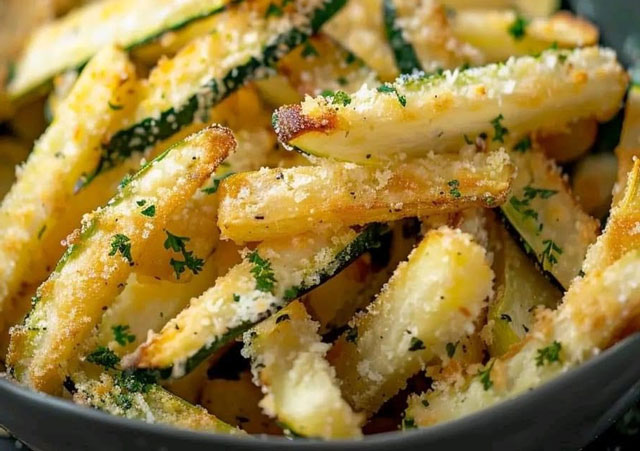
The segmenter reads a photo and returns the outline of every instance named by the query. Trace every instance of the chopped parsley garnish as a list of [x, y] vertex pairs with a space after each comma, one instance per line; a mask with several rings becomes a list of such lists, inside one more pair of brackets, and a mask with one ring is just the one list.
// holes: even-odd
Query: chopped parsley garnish
[[477, 374], [479, 377], [485, 391], [490, 389], [493, 385], [493, 383], [490, 376], [495, 361], [493, 361], [486, 369], [482, 370], [480, 370]]
[[40, 295], [36, 295], [31, 298], [31, 303], [32, 307], [36, 306], [40, 301], [41, 300], [41, 296]]
[[409, 429], [413, 429], [417, 428], [417, 424], [416, 426], [415, 421], [413, 418], [407, 417], [402, 420], [402, 429], [404, 430]]
[[131, 264], [133, 264], [131, 253], [131, 243], [130, 239], [125, 235], [121, 234], [117, 234], [112, 237], [111, 245], [111, 249], [108, 255], [110, 256], [114, 256], [119, 253]]
[[265, 18], [272, 17], [270, 16], [278, 17], [282, 17], [284, 13], [283, 9], [279, 6], [273, 3], [270, 3], [265, 13]]
[[276, 318], [276, 324], [278, 324], [284, 321], [290, 320], [290, 316], [288, 314], [284, 314], [279, 316]]
[[110, 349], [104, 346], [100, 346], [86, 357], [87, 361], [101, 366], [107, 369], [115, 369], [120, 362], [120, 358]]
[[201, 189], [203, 190], [201, 191], [207, 194], [211, 194], [216, 193], [218, 189], [221, 182], [223, 180], [234, 174], [234, 172], [227, 172], [227, 173], [220, 175], [214, 175], [212, 178], [212, 186]]
[[155, 382], [154, 376], [145, 371], [135, 370], [131, 371], [125, 371], [118, 375], [115, 381], [116, 385], [131, 393], [147, 393]]
[[396, 87], [390, 84], [385, 84], [378, 86], [377, 91], [381, 93], [395, 94], [399, 103], [400, 103], [402, 107], [405, 107], [407, 102], [406, 100], [406, 96], [402, 95], [399, 94]]
[[357, 60], [356, 55], [350, 52], [347, 52], [345, 59], [345, 63], [349, 65], [355, 63]]
[[108, 105], [111, 110], [115, 110], [115, 111], [123, 109], [123, 105], [120, 105], [111, 103], [111, 101], [108, 101]]
[[313, 56], [317, 56], [320, 54], [319, 53], [315, 47], [308, 41], [306, 41], [302, 50], [301, 55], [303, 58], [307, 58]]
[[155, 205], [150, 205], [142, 210], [141, 213], [143, 215], [149, 217], [154, 217], [156, 212], [156, 208]]
[[452, 358], [455, 354], [459, 342], [454, 343], [448, 342], [446, 345], [446, 351], [449, 358]]
[[164, 243], [164, 249], [170, 249], [175, 252], [180, 252], [182, 255], [184, 260], [177, 260], [171, 257], [170, 264], [174, 270], [177, 279], [180, 279], [180, 275], [188, 268], [195, 276], [201, 271], [204, 264], [204, 260], [194, 256], [192, 251], [187, 251], [185, 244], [191, 238], [177, 236], [165, 230], [167, 237]]
[[545, 364], [545, 360], [549, 364], [561, 361], [560, 357], [560, 353], [562, 346], [560, 342], [554, 341], [551, 345], [537, 350], [537, 354], [535, 360], [536, 362], [536, 366], [542, 366]]
[[124, 346], [129, 343], [134, 343], [136, 336], [129, 333], [130, 329], [130, 325], [116, 325], [111, 327], [114, 335], [115, 340], [119, 345]]
[[523, 153], [530, 149], [531, 149], [532, 145], [531, 138], [528, 136], [524, 137], [524, 138], [514, 145], [513, 149], [518, 152]]
[[409, 347], [409, 351], [416, 351], [426, 349], [424, 342], [420, 339], [416, 337], [411, 337], [410, 345]]
[[[536, 198], [548, 199], [559, 192], [557, 190], [553, 190], [541, 188], [536, 188], [528, 185], [523, 188], [524, 197], [520, 199], [514, 196], [509, 199], [509, 203], [514, 209], [514, 210], [522, 215], [523, 220], [530, 218], [537, 221], [539, 217], [538, 212], [531, 207], [530, 202]], [[543, 224], [539, 224], [538, 232], [542, 230]]]
[[238, 294], [234, 293], [232, 296], [234, 302], [239, 302], [241, 298], [240, 297]]
[[357, 343], [358, 335], [358, 331], [357, 327], [349, 327], [345, 335], [345, 340], [348, 342], [353, 343]]
[[332, 103], [335, 104], [341, 104], [342, 106], [346, 106], [350, 104], [351, 103], [351, 99], [349, 95], [343, 91], [336, 91], [332, 97]]
[[459, 181], [456, 179], [452, 179], [454, 180], [451, 180], [447, 183], [450, 188], [450, 189], [449, 193], [452, 197], [457, 198], [461, 197], [461, 194], [459, 190]]
[[270, 260], [261, 258], [257, 251], [257, 250], [248, 255], [248, 259], [253, 265], [250, 271], [256, 281], [256, 289], [263, 292], [272, 292], [276, 282], [275, 275], [272, 269]]
[[502, 114], [501, 114], [495, 118], [491, 121], [491, 124], [494, 128], [494, 137], [491, 141], [504, 143], [504, 136], [509, 133], [508, 129], [503, 126], [501, 122], [504, 118]]
[[38, 232], [37, 237], [39, 241], [42, 237], [47, 228], [47, 226], [46, 224], [42, 226]]
[[131, 182], [132, 178], [131, 174], [126, 174], [119, 184], [119, 189], [121, 190], [123, 189]]
[[563, 252], [562, 248], [560, 248], [552, 239], [548, 239], [543, 241], [544, 248], [541, 254], [541, 262], [544, 269], [545, 267], [545, 260], [552, 266], [558, 263], [558, 258]]
[[541, 188], [535, 188], [529, 185], [524, 187], [524, 195], [526, 199], [534, 200], [538, 195], [542, 199], [548, 199], [559, 192], [557, 190], [553, 190]]
[[516, 40], [522, 40], [526, 33], [526, 29], [529, 24], [529, 20], [519, 15], [517, 15], [513, 23], [509, 26], [508, 31], [511, 36]]

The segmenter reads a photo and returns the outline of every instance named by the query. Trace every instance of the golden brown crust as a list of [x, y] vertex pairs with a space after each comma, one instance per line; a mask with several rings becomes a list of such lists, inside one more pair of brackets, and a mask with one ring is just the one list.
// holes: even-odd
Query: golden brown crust
[[275, 111], [274, 115], [275, 121], [275, 130], [280, 142], [287, 143], [301, 134], [305, 134], [311, 132], [323, 132], [333, 130], [337, 128], [337, 116], [335, 112], [330, 109], [326, 111], [318, 118], [313, 118], [307, 115], [303, 114], [301, 105], [298, 104], [294, 105], [289, 105], [281, 107]]

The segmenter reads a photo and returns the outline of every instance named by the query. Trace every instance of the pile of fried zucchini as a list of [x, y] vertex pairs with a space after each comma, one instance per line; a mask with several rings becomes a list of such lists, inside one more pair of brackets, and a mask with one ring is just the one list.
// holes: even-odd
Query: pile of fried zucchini
[[[377, 432], [423, 427], [459, 418], [534, 388], [581, 363], [639, 329], [640, 302], [640, 161], [640, 85], [634, 85], [612, 50], [598, 46], [598, 28], [549, 1], [493, 0], [139, 0], [43, 1], [38, 18], [30, 5], [13, 1], [0, 4], [0, 15], [29, 29], [0, 41], [0, 360], [0, 369], [19, 384], [118, 416], [220, 434], [267, 434], [328, 439], [356, 438]], [[600, 125], [618, 115], [627, 98], [619, 147], [592, 153]]]

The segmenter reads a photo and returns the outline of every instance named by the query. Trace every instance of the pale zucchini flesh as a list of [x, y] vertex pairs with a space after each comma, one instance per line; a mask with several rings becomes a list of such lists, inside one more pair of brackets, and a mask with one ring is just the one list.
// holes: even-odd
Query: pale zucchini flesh
[[235, 338], [258, 322], [271, 315], [293, 300], [334, 275], [352, 260], [370, 248], [379, 246], [379, 236], [384, 230], [384, 226], [373, 224], [359, 233], [349, 229], [332, 229], [261, 243], [253, 252], [246, 254], [243, 262], [231, 268], [227, 274], [217, 280], [216, 284], [199, 297], [192, 299], [190, 306], [184, 310], [157, 334], [153, 335], [134, 353], [126, 358], [125, 365], [146, 369], [162, 378], [183, 376], [214, 351]]
[[530, 56], [511, 59], [505, 63], [463, 70], [447, 71], [440, 75], [417, 75], [400, 78], [393, 84], [375, 88], [364, 87], [349, 96], [308, 98], [300, 104], [280, 108], [274, 114], [274, 126], [282, 142], [305, 153], [363, 163], [424, 155], [427, 151], [442, 152], [458, 149], [484, 132], [495, 142], [501, 143], [506, 138], [519, 139], [534, 130], [543, 129], [556, 130], [577, 119], [592, 117], [604, 122], [617, 112], [627, 84], [627, 76], [612, 50], [590, 47], [576, 50], [547, 50], [537, 57]]
[[110, 102], [120, 103], [119, 88], [126, 79], [134, 76], [134, 69], [124, 53], [112, 47], [108, 47], [98, 54], [90, 63], [60, 108], [60, 113], [44, 134], [35, 144], [33, 151], [20, 172], [20, 176], [2, 202], [0, 209], [0, 257], [4, 263], [0, 268], [0, 331], [12, 325], [3, 323], [3, 310], [20, 288], [20, 284], [33, 280], [39, 284], [48, 273], [38, 263], [41, 245], [49, 241], [49, 235], [64, 218], [78, 179], [93, 170], [100, 157], [100, 144], [104, 134], [119, 115], [109, 107]]
[[42, 85], [59, 73], [82, 66], [105, 45], [114, 44], [128, 49], [152, 40], [167, 31], [181, 27], [192, 21], [218, 12], [226, 6], [229, 0], [141, 0], [133, 2], [129, 0], [103, 0], [85, 6], [37, 30], [30, 40], [17, 63], [15, 74], [8, 86], [8, 93], [15, 98], [22, 96]]
[[504, 150], [477, 154], [474, 148], [464, 149], [461, 155], [451, 154], [437, 154], [381, 168], [374, 166], [349, 163], [328, 163], [318, 166], [299, 167], [287, 169], [265, 169], [255, 172], [238, 174], [223, 181], [220, 192], [221, 198], [218, 224], [224, 236], [237, 242], [256, 241], [306, 232], [324, 224], [360, 225], [372, 222], [380, 222], [458, 210], [474, 206], [496, 207], [506, 200], [514, 172], [508, 156]]
[[536, 310], [539, 306], [554, 308], [562, 298], [562, 292], [544, 277], [535, 265], [521, 249], [505, 228], [496, 220], [491, 227], [491, 236], [493, 256], [493, 267], [496, 277], [494, 285], [494, 295], [490, 301], [487, 314], [489, 339], [488, 347], [491, 357], [497, 357], [506, 353], [510, 347], [519, 342], [533, 326]]
[[405, 386], [407, 379], [437, 357], [447, 358], [447, 343], [455, 343], [474, 331], [474, 322], [481, 313], [492, 290], [493, 273], [486, 259], [485, 250], [473, 241], [470, 235], [445, 227], [430, 231], [405, 262], [400, 264], [387, 286], [367, 309], [350, 323], [350, 329], [337, 340], [328, 356], [342, 383], [343, 394], [353, 407], [369, 416], [376, 412], [383, 403]]
[[335, 371], [324, 358], [330, 345], [323, 343], [318, 332], [319, 324], [311, 319], [300, 302], [295, 301], [278, 313], [244, 334], [244, 342], [243, 355], [251, 359], [255, 380], [262, 386], [265, 396], [260, 403], [265, 412], [279, 421], [293, 434], [306, 437], [313, 437], [326, 439], [355, 438], [362, 436], [361, 427], [364, 421], [364, 415], [355, 413], [342, 397], [339, 382], [336, 378]]
[[[73, 371], [80, 355], [84, 353], [84, 342], [102, 317], [104, 307], [110, 305], [122, 289], [134, 266], [149, 251], [145, 245], [149, 235], [161, 232], [170, 214], [186, 202], [211, 174], [215, 168], [235, 147], [235, 140], [228, 129], [213, 126], [171, 148], [141, 169], [106, 206], [85, 217], [82, 228], [68, 240], [68, 249], [49, 278], [38, 289], [32, 309], [23, 324], [12, 329], [8, 361], [11, 375], [19, 382], [47, 393], [59, 393], [63, 379]], [[155, 206], [155, 215], [151, 217], [139, 213], [138, 201], [143, 199]]]
[[107, 169], [136, 151], [142, 151], [173, 135], [193, 122], [205, 121], [209, 109], [250, 80], [268, 75], [273, 65], [282, 57], [317, 31], [322, 24], [344, 5], [345, 0], [293, 0], [278, 14], [269, 13], [272, 3], [268, 0], [259, 0], [252, 2], [241, 2], [215, 16], [215, 31], [193, 41], [183, 48], [174, 58], [162, 60], [152, 71], [146, 83], [141, 89], [141, 100], [137, 109], [118, 132], [112, 136], [105, 146], [101, 163], [96, 172]]
[[559, 168], [541, 152], [534, 149], [522, 151], [511, 151], [511, 157], [518, 171], [509, 200], [499, 208], [509, 228], [514, 231], [526, 251], [536, 259], [540, 268], [566, 289], [574, 278], [580, 275], [582, 265], [589, 246], [595, 241], [599, 231], [598, 221], [586, 214], [574, 198]]
[[468, 9], [481, 9], [514, 10], [518, 11], [526, 17], [530, 18], [539, 17], [548, 17], [560, 8], [560, 0], [466, 0], [442, 0], [441, 3], [445, 6], [455, 11], [462, 11]]
[[511, 10], [500, 11], [496, 10], [463, 10], [456, 13], [451, 20], [451, 27], [456, 38], [472, 46], [479, 51], [487, 62], [494, 62], [507, 60], [510, 56], [520, 56], [537, 54], [553, 46], [568, 48], [592, 46], [598, 44], [599, 34], [597, 29], [593, 24], [566, 11], [559, 12], [548, 18], [535, 18], [528, 21], [515, 11]]
[[602, 271], [598, 271], [574, 283], [566, 294], [560, 307], [555, 312], [545, 311], [540, 313], [534, 327], [519, 346], [503, 357], [494, 360], [471, 375], [460, 374], [464, 381], [462, 389], [445, 380], [437, 381], [433, 391], [411, 397], [405, 416], [405, 422], [419, 427], [423, 427], [459, 418], [488, 407], [528, 391], [561, 374], [594, 356], [637, 327], [633, 324], [640, 312], [640, 286], [635, 279], [640, 267], [640, 253], [635, 249]]

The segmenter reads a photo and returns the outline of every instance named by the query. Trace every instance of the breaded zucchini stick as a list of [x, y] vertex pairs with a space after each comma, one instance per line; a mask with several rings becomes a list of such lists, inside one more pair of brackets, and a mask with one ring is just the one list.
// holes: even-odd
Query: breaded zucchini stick
[[440, 152], [460, 149], [464, 144], [486, 134], [493, 142], [504, 143], [506, 138], [516, 141], [532, 131], [540, 129], [557, 130], [578, 119], [592, 117], [602, 121], [609, 119], [617, 112], [626, 88], [628, 78], [612, 50], [591, 47], [577, 50], [547, 50], [537, 57], [529, 56], [510, 59], [506, 63], [446, 72], [440, 75], [417, 75], [399, 78], [395, 83], [372, 88], [363, 87], [354, 94], [340, 93], [327, 97], [306, 98], [301, 104], [282, 107], [274, 113], [274, 126], [281, 141], [289, 146], [313, 155], [363, 163], [389, 160], [394, 158], [424, 156], [428, 151]]
[[640, 251], [633, 250], [604, 270], [595, 272], [575, 282], [564, 298], [564, 302], [555, 312], [541, 311], [534, 327], [520, 344], [513, 348], [503, 357], [492, 361], [485, 367], [465, 375], [466, 383], [461, 387], [442, 381], [436, 383], [434, 391], [411, 397], [403, 424], [423, 427], [459, 418], [530, 390], [590, 358], [617, 341], [625, 334], [631, 333], [637, 326], [637, 318], [640, 313], [640, 286], [636, 279], [640, 266]]
[[474, 331], [474, 324], [492, 291], [493, 273], [486, 259], [485, 250], [473, 241], [470, 235], [445, 227], [430, 231], [421, 243], [410, 255], [407, 262], [399, 265], [386, 287], [366, 311], [353, 320], [348, 331], [337, 340], [328, 356], [342, 382], [343, 394], [353, 407], [369, 416], [376, 412], [381, 405], [405, 386], [407, 380], [435, 358], [447, 356], [447, 344], [455, 343]]
[[278, 419], [289, 430], [296, 435], [329, 439], [361, 437], [362, 433], [360, 428], [365, 420], [363, 415], [354, 413], [349, 405], [342, 397], [339, 383], [335, 375], [335, 371], [324, 358], [330, 345], [321, 342], [321, 338], [317, 331], [320, 325], [311, 319], [300, 302], [295, 301], [278, 313], [244, 334], [244, 342], [243, 355], [251, 359], [254, 376], [266, 395], [260, 403], [267, 414]]
[[628, 175], [634, 164], [634, 159], [640, 156], [640, 84], [632, 82], [627, 98], [625, 110], [625, 115], [619, 143], [615, 151], [618, 161], [618, 173], [617, 182], [614, 191], [613, 205], [615, 205], [622, 199], [627, 181]]
[[[0, 267], [0, 331], [12, 325], [3, 323], [3, 311], [24, 282], [29, 278], [33, 279], [32, 270], [33, 262], [39, 258], [41, 243], [48, 241], [48, 235], [62, 219], [73, 197], [74, 189], [80, 178], [95, 169], [101, 154], [101, 140], [111, 125], [118, 119], [124, 98], [121, 88], [128, 80], [135, 78], [134, 68], [124, 53], [113, 47], [107, 47], [90, 62], [61, 107], [53, 123], [36, 143], [32, 153], [22, 168], [18, 179], [4, 199], [0, 208]], [[47, 274], [42, 274], [39, 283]]]
[[217, 279], [216, 284], [197, 298], [192, 299], [190, 306], [184, 310], [158, 333], [150, 336], [146, 342], [125, 360], [125, 366], [142, 368], [151, 370], [161, 377], [182, 377], [213, 352], [304, 293], [334, 275], [353, 259], [372, 247], [379, 246], [378, 238], [383, 228], [375, 223], [359, 233], [347, 228], [320, 230], [310, 233], [261, 243], [253, 252], [245, 252], [243, 261], [229, 270], [227, 274]]
[[[216, 167], [236, 146], [235, 140], [228, 129], [212, 126], [169, 149], [139, 171], [106, 206], [85, 217], [82, 228], [69, 238], [67, 251], [48, 280], [41, 285], [34, 300], [34, 306], [23, 325], [13, 328], [8, 359], [11, 374], [21, 383], [48, 393], [58, 393], [65, 377], [73, 371], [77, 359], [84, 354], [84, 342], [99, 321], [105, 308], [114, 301], [138, 261], [148, 258], [158, 250], [146, 247], [149, 237], [156, 233], [164, 233], [163, 229], [171, 213], [182, 206], [214, 171]], [[141, 214], [138, 203], [143, 200], [156, 208], [153, 216]]]
[[267, 169], [239, 174], [225, 180], [221, 185], [221, 200], [218, 219], [218, 224], [224, 236], [237, 242], [256, 241], [307, 232], [325, 223], [338, 224], [347, 226], [448, 212], [475, 206], [495, 207], [505, 202], [515, 171], [505, 150], [477, 154], [473, 148], [470, 153], [461, 155], [451, 154], [429, 155], [422, 158], [384, 168], [348, 163], [326, 163], [320, 166], [299, 167], [287, 169]]

